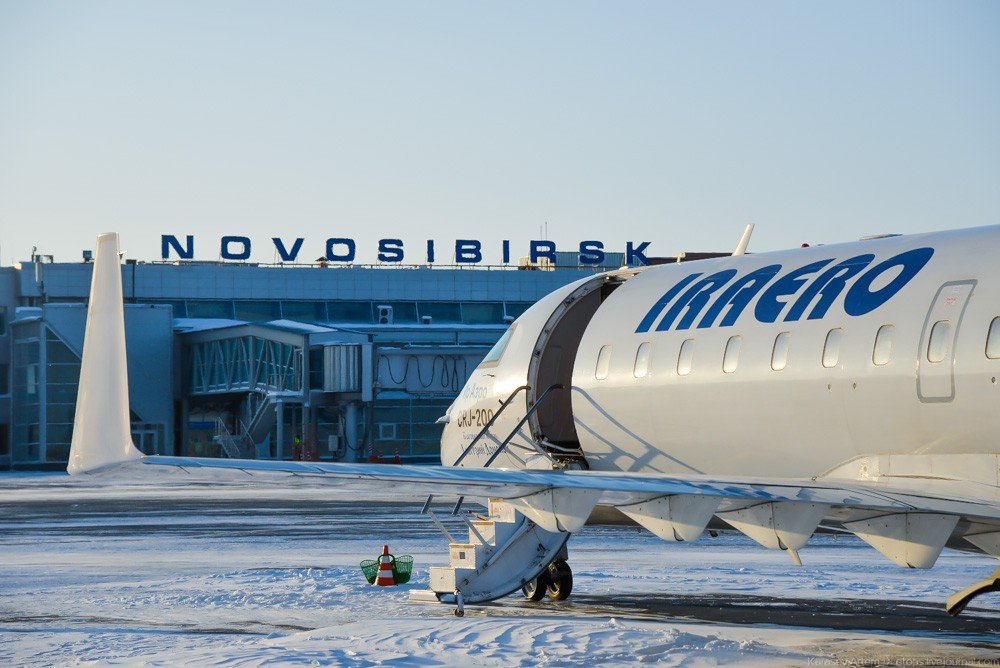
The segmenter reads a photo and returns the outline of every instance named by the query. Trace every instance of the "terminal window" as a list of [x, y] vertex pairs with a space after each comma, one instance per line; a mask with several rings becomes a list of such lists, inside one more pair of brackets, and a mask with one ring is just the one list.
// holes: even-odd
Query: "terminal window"
[[388, 305], [392, 307], [393, 311], [393, 321], [395, 324], [406, 323], [417, 323], [417, 306], [415, 302], [388, 302]]
[[229, 319], [233, 318], [233, 305], [231, 301], [197, 300], [188, 300], [187, 305], [188, 317], [195, 318], [224, 318]]
[[295, 301], [285, 301], [281, 303], [282, 316], [284, 319], [302, 321], [327, 321], [326, 302]]
[[10, 393], [9, 376], [9, 366], [5, 364], [0, 364], [0, 395], [5, 395]]
[[428, 317], [432, 318], [432, 323], [462, 323], [462, 317], [461, 307], [459, 303], [449, 302], [423, 302], [419, 304], [419, 314], [421, 318]]
[[0, 306], [0, 335], [4, 335], [6, 332], [7, 307], [3, 306]]
[[266, 322], [279, 319], [281, 315], [279, 303], [275, 301], [235, 301], [235, 315], [237, 320], [244, 320], [254, 322]]
[[372, 323], [372, 307], [371, 302], [357, 302], [345, 301], [343, 302], [328, 302], [329, 319], [333, 322], [339, 322]]
[[488, 303], [490, 302], [478, 303], [462, 303], [463, 319], [464, 324], [494, 324], [503, 322], [503, 304], [499, 303]]

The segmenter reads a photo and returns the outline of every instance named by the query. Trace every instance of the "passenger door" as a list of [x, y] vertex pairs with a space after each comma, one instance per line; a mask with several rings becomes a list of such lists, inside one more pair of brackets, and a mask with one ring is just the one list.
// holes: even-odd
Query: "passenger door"
[[919, 399], [924, 402], [951, 402], [955, 395], [954, 374], [955, 354], [955, 342], [966, 306], [975, 286], [976, 280], [946, 282], [937, 292], [926, 317], [917, 354], [918, 366], [917, 391]]

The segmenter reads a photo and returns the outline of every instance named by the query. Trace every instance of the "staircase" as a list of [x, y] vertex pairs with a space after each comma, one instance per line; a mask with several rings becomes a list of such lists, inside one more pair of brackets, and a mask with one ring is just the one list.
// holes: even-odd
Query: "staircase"
[[410, 600], [429, 601], [457, 604], [460, 612], [464, 603], [479, 603], [489, 601], [511, 594], [535, 578], [557, 557], [565, 557], [565, 546], [570, 534], [566, 532], [552, 532], [544, 530], [504, 501], [492, 499], [488, 502], [489, 516], [484, 519], [466, 520], [469, 529], [468, 542], [455, 542], [429, 509], [430, 499], [424, 509], [449, 539], [449, 566], [430, 567], [430, 589], [410, 592]]
[[263, 443], [270, 434], [276, 422], [277, 414], [274, 394], [269, 393], [258, 397], [255, 405], [249, 415], [245, 432], [249, 440], [254, 443]]
[[222, 418], [217, 418], [216, 423], [216, 430], [213, 440], [218, 443], [227, 457], [234, 459], [251, 459], [255, 457], [255, 447], [253, 442], [247, 437], [245, 433], [239, 436], [235, 436], [230, 432]]

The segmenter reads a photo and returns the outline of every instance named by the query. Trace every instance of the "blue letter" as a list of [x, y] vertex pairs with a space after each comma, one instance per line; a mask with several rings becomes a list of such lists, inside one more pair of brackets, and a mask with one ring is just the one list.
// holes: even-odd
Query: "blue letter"
[[177, 254], [179, 259], [193, 259], [194, 255], [194, 239], [193, 235], [186, 235], [186, 247], [182, 247], [176, 237], [172, 235], [161, 235], [161, 259], [169, 259], [169, 254], [171, 247]]
[[830, 307], [843, 290], [847, 280], [859, 273], [874, 260], [874, 255], [866, 254], [847, 259], [833, 266], [815, 279], [803, 292], [795, 302], [784, 319], [786, 322], [798, 320], [816, 296], [820, 296], [820, 300], [810, 312], [808, 319], [822, 319]]
[[530, 262], [535, 265], [540, 257], [544, 257], [549, 259], [552, 265], [557, 265], [556, 250], [556, 246], [554, 242], [548, 241], [540, 241], [532, 240], [530, 243]]
[[381, 239], [378, 246], [379, 252], [377, 257], [380, 262], [386, 262], [393, 263], [402, 261], [404, 257], [403, 246], [402, 240], [398, 239]]
[[726, 306], [730, 306], [727, 313], [721, 322], [721, 326], [732, 326], [759, 291], [781, 270], [782, 266], [776, 264], [760, 268], [740, 278], [727, 288], [713, 303], [699, 324], [697, 328], [707, 328], [712, 326], [715, 320]]
[[[934, 253], [934, 249], [926, 247], [904, 252], [871, 268], [854, 283], [846, 295], [844, 307], [848, 315], [859, 316], [871, 312], [886, 302], [902, 289], [927, 263]], [[877, 278], [890, 269], [897, 266], [901, 267], [901, 272], [884, 286], [875, 291], [871, 291], [871, 285]]]
[[686, 306], [687, 310], [675, 329], [680, 330], [689, 329], [697, 316], [707, 303], [712, 294], [733, 278], [737, 273], [735, 269], [728, 269], [709, 275], [694, 285], [679, 299], [674, 304], [657, 327], [657, 331], [669, 330], [674, 321]]
[[280, 238], [274, 237], [272, 240], [283, 262], [294, 262], [300, 251], [304, 240], [303, 238], [297, 238], [293, 244], [291, 250], [287, 250], [283, 242]]
[[579, 246], [579, 263], [585, 265], [599, 265], [603, 264], [606, 258], [603, 243], [599, 241], [582, 241]]
[[648, 332], [656, 319], [662, 312], [665, 307], [676, 297], [678, 293], [695, 279], [703, 274], [695, 273], [686, 277], [669, 289], [653, 306], [642, 320], [636, 329], [636, 333]]
[[427, 240], [426, 244], [427, 256], [427, 264], [433, 264], [435, 259], [434, 244], [434, 240]]
[[638, 246], [634, 246], [632, 242], [627, 242], [626, 249], [626, 256], [624, 266], [633, 266], [633, 260], [638, 260], [640, 266], [649, 266], [649, 259], [644, 254], [651, 242], [645, 241], [647, 242], [641, 242]]
[[503, 240], [502, 245], [502, 264], [508, 264], [510, 261], [510, 240]]
[[[326, 243], [326, 260], [333, 262], [354, 262], [356, 251], [356, 245], [354, 239], [344, 238], [329, 238]], [[346, 252], [342, 255], [337, 255], [334, 251], [334, 246], [341, 245], [345, 246]]]
[[[251, 242], [249, 238], [241, 236], [223, 236], [221, 240], [220, 251], [222, 259], [231, 260], [245, 260], [249, 258], [251, 253]], [[231, 243], [237, 243], [243, 246], [242, 252], [234, 253], [228, 249]]]
[[802, 278], [803, 276], [814, 273], [833, 261], [833, 258], [812, 263], [790, 272], [779, 279], [765, 291], [758, 301], [755, 307], [755, 317], [760, 322], [774, 323], [787, 303], [782, 301], [777, 298], [795, 294], [808, 279]]
[[482, 261], [481, 242], [477, 240], [456, 240], [455, 245], [455, 259], [456, 263], [478, 263]]

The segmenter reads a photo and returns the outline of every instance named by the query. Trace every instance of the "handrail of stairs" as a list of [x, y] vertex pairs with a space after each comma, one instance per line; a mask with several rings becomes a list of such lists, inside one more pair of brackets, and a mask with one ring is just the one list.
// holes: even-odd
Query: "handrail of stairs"
[[[482, 468], [488, 468], [493, 461], [500, 455], [511, 441], [541, 404], [548, 396], [552, 391], [566, 389], [562, 384], [553, 384], [545, 390], [526, 412], [524, 416], [504, 440], [497, 449], [482, 466]], [[551, 459], [551, 456], [538, 448], [536, 443], [536, 448]]]
[[520, 392], [530, 390], [530, 385], [522, 385], [511, 392], [511, 393], [504, 401], [499, 408], [487, 422], [482, 429], [455, 461], [451, 466], [458, 466], [483, 436], [487, 433], [490, 428], [503, 412]]

